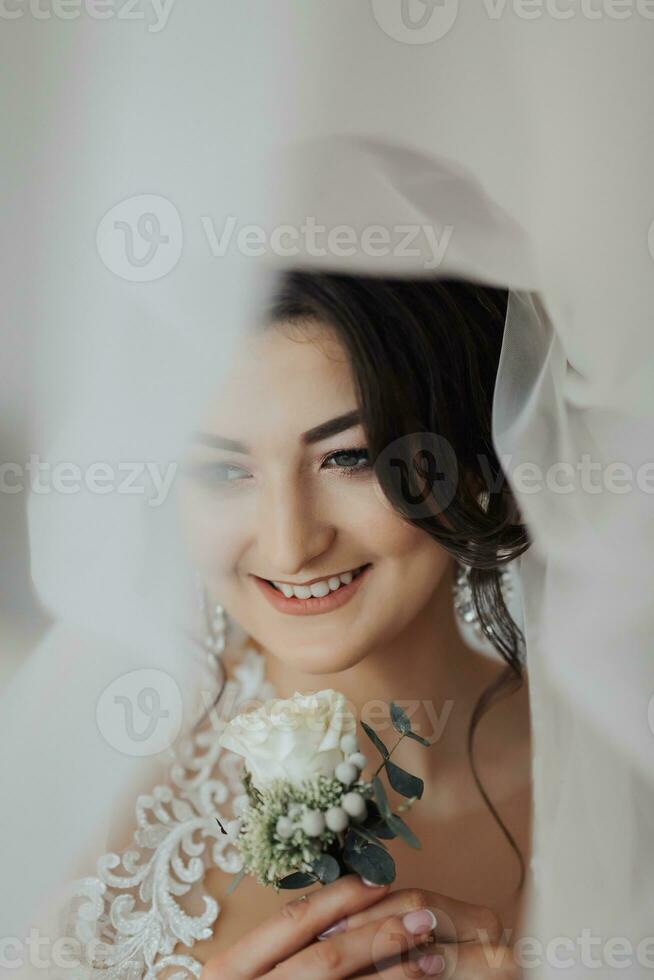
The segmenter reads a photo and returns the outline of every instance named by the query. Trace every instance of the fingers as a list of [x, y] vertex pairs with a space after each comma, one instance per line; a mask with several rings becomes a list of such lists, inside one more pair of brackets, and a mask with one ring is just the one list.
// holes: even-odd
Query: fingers
[[306, 896], [294, 899], [286, 904], [281, 911], [254, 928], [241, 939], [207, 963], [202, 971], [201, 980], [249, 980], [262, 976], [275, 966], [314, 941], [317, 935], [325, 931], [344, 916], [357, 913], [383, 899], [388, 892], [388, 886], [367, 887], [357, 875], [347, 875], [332, 884], [320, 888]]
[[387, 968], [360, 975], [360, 980], [418, 980], [422, 977], [436, 976], [446, 980], [520, 980], [521, 975], [510, 949], [505, 946], [491, 946], [485, 947], [474, 944], [460, 946], [452, 944], [444, 946], [433, 946], [408, 961], [393, 964]]
[[482, 943], [472, 944], [452, 944], [435, 945], [430, 950], [428, 955], [442, 958], [445, 965], [440, 974], [445, 980], [452, 978], [456, 980], [520, 980], [521, 973], [510, 948], [506, 946]]
[[405, 957], [409, 951], [428, 941], [435, 924], [434, 915], [427, 909], [412, 911], [403, 917], [394, 916], [372, 922], [358, 929], [334, 934], [322, 942], [318, 941], [277, 966], [269, 976], [273, 980], [332, 980], [350, 977], [394, 958]]
[[498, 944], [503, 939], [501, 919], [489, 909], [463, 902], [441, 894], [420, 889], [405, 889], [391, 892], [380, 902], [373, 906], [348, 916], [346, 925], [347, 929], [356, 929], [371, 922], [390, 915], [401, 916], [415, 909], [428, 908], [435, 914], [437, 922], [435, 933], [436, 939], [444, 942], [457, 943], [469, 942]]

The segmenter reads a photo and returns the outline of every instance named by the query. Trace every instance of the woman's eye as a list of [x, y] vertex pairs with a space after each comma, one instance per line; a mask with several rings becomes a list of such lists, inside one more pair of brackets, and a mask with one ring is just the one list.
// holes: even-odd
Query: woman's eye
[[209, 463], [207, 464], [193, 464], [188, 467], [188, 473], [197, 480], [208, 485], [222, 485], [235, 482], [251, 475], [248, 471], [242, 468], [231, 464], [221, 463]]
[[326, 457], [323, 463], [329, 469], [337, 469], [347, 471], [360, 471], [368, 469], [370, 464], [367, 449], [361, 448], [337, 451]]

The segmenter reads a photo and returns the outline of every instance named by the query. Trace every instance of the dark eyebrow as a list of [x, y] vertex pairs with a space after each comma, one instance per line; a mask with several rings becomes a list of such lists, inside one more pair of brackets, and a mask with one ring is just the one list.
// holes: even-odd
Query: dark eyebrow
[[308, 445], [322, 440], [346, 430], [360, 423], [360, 416], [358, 410], [355, 410], [334, 418], [318, 425], [302, 434], [301, 439], [304, 444]]
[[[308, 430], [301, 435], [301, 440], [306, 446], [322, 440], [346, 430], [360, 423], [360, 415], [357, 409], [324, 422]], [[248, 448], [244, 443], [214, 434], [195, 431], [192, 437], [192, 441], [206, 445], [212, 448], [222, 449], [243, 454], [248, 454]]]

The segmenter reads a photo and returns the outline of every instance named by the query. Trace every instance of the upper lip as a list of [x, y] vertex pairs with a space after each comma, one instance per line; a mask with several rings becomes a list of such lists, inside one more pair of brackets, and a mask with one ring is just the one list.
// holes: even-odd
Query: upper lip
[[351, 567], [340, 572], [327, 574], [308, 580], [300, 582], [292, 582], [277, 578], [272, 579], [259, 576], [257, 577], [265, 578], [266, 581], [278, 582], [282, 584], [286, 584], [292, 586], [308, 586], [320, 581], [326, 581], [330, 578], [336, 577], [348, 571], [354, 572], [365, 567], [365, 565], [361, 565], [357, 566]]

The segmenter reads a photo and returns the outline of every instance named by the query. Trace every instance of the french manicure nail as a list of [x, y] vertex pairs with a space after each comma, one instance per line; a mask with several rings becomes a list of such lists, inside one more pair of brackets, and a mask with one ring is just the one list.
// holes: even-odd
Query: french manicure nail
[[361, 877], [361, 882], [362, 880], [363, 884], [369, 887], [384, 887], [384, 886], [369, 880], [364, 877]]
[[407, 913], [403, 918], [403, 923], [408, 932], [414, 935], [418, 935], [431, 932], [436, 927], [437, 921], [436, 917], [430, 909], [425, 908]]
[[445, 959], [439, 954], [424, 955], [418, 959], [418, 965], [424, 974], [429, 975], [437, 975], [443, 972], [445, 968]]
[[339, 920], [326, 930], [321, 933], [317, 936], [317, 940], [323, 940], [331, 936], [346, 930], [347, 926], [347, 920], [343, 918]]

